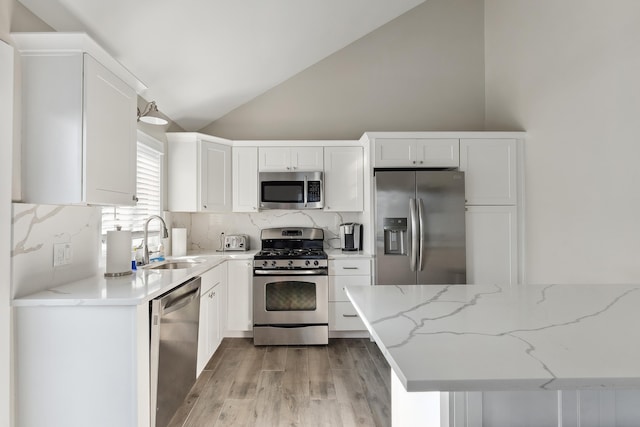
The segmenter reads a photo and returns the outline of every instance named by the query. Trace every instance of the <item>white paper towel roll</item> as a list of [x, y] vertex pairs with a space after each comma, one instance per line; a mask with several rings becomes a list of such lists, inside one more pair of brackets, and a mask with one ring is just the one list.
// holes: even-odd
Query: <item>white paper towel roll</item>
[[186, 256], [187, 228], [172, 228], [172, 256], [176, 257], [177, 256]]
[[132, 242], [131, 231], [113, 230], [107, 231], [106, 250], [106, 276], [118, 276], [132, 273], [131, 272], [131, 254]]

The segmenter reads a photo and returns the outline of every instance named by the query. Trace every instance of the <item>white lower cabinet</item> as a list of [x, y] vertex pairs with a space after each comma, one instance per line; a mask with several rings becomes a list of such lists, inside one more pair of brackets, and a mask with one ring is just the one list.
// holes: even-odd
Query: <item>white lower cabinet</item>
[[335, 260], [329, 260], [329, 331], [363, 331], [367, 329], [345, 293], [345, 286], [371, 286], [371, 259], [339, 259]]
[[227, 282], [226, 331], [228, 331], [228, 336], [238, 336], [237, 332], [250, 332], [253, 328], [253, 318], [252, 283], [253, 279], [252, 260], [230, 260], [226, 262], [227, 264]]
[[227, 277], [227, 264], [223, 263], [202, 274], [199, 324], [198, 339], [197, 370], [198, 377], [218, 347], [222, 339], [222, 323], [220, 302], [223, 295]]
[[585, 427], [638, 426], [640, 419], [640, 390], [582, 390], [544, 391], [521, 391], [475, 392], [468, 393], [462, 392], [451, 393], [450, 402], [450, 413], [454, 414], [449, 423], [450, 427], [521, 427], [534, 426], [557, 427]]
[[488, 284], [497, 283], [514, 285], [518, 283], [517, 206], [466, 206], [466, 240], [467, 284]]

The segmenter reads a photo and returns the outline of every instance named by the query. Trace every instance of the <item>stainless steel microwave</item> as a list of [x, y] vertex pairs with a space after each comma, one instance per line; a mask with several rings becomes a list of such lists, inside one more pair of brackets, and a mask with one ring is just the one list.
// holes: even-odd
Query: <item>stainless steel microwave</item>
[[323, 172], [259, 172], [260, 209], [321, 209], [324, 207], [323, 184]]

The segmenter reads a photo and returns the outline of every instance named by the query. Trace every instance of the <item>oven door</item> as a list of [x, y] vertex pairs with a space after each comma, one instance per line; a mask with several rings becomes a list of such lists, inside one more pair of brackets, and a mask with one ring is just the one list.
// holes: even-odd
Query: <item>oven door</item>
[[255, 325], [295, 325], [328, 324], [328, 275], [266, 275], [253, 277], [253, 313]]

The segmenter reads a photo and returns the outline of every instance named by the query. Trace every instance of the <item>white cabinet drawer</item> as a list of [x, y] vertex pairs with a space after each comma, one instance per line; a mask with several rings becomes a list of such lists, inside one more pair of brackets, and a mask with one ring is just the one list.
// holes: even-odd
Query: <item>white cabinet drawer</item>
[[201, 279], [201, 295], [203, 295], [209, 291], [214, 287], [226, 281], [226, 267], [223, 263], [223, 265], [219, 265], [205, 272], [200, 275]]
[[329, 260], [329, 274], [333, 276], [342, 275], [371, 275], [371, 259], [336, 259], [334, 260]]
[[371, 276], [329, 276], [329, 301], [349, 301], [344, 289], [347, 286], [371, 286]]
[[336, 331], [355, 331], [366, 330], [366, 328], [353, 306], [350, 302], [329, 302], [329, 330]]

